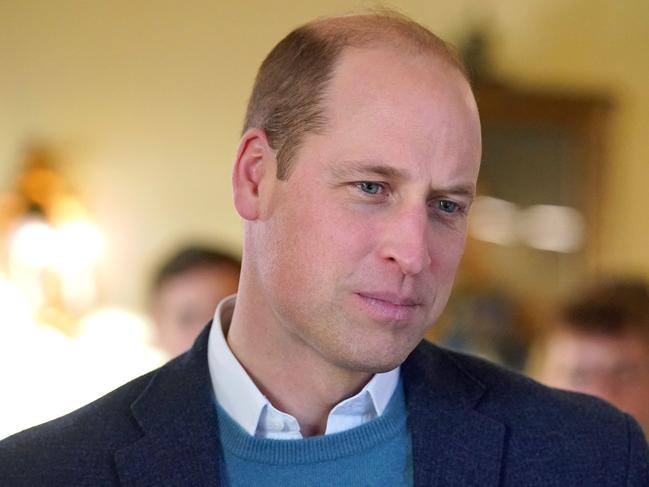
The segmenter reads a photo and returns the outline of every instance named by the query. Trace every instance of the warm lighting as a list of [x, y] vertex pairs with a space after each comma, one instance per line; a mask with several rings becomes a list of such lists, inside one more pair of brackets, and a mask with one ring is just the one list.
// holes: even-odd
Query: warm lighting
[[109, 392], [123, 383], [162, 364], [163, 357], [150, 343], [147, 323], [140, 315], [117, 309], [103, 309], [90, 314], [82, 320], [77, 336], [71, 337], [51, 327], [36, 324], [31, 318], [18, 289], [0, 278], [0, 370], [4, 371], [2, 385], [3, 398], [0, 419], [0, 439], [12, 433], [67, 413]]
[[54, 259], [54, 254], [57, 241], [56, 232], [53, 227], [41, 219], [31, 218], [27, 218], [20, 223], [10, 238], [9, 249], [10, 264], [11, 272], [15, 272], [14, 268], [26, 267], [36, 269], [41, 269], [47, 267], [53, 263]]
[[584, 223], [583, 218], [577, 210], [571, 207], [555, 205], [534, 205], [527, 208], [520, 208], [513, 203], [501, 199], [485, 196], [477, 197], [471, 210], [470, 235], [476, 239], [501, 245], [509, 245], [522, 244], [535, 249], [565, 253], [575, 252], [582, 246], [584, 237]]
[[518, 209], [516, 205], [510, 202], [497, 198], [485, 196], [481, 196], [476, 198], [471, 211], [471, 220], [470, 231], [472, 236], [477, 239], [488, 242], [504, 245], [512, 245], [517, 241], [516, 228], [516, 217]]
[[0, 244], [0, 279], [0, 370], [2, 374], [2, 413], [0, 417], [0, 439], [10, 434], [67, 413], [93, 400], [135, 377], [161, 365], [163, 357], [150, 343], [150, 325], [139, 315], [115, 308], [98, 308], [96, 267], [104, 252], [104, 237], [79, 198], [67, 188], [66, 182], [57, 170], [51, 153], [41, 147], [27, 153], [23, 166], [14, 183], [12, 190], [0, 195]]
[[551, 205], [536, 205], [523, 210], [519, 216], [519, 233], [522, 240], [529, 246], [537, 249], [565, 253], [569, 253], [578, 250], [583, 241], [584, 222], [580, 212], [570, 207]]
[[77, 321], [86, 312], [96, 306], [97, 288], [96, 266], [104, 251], [104, 238], [100, 231], [92, 222], [89, 214], [79, 198], [71, 191], [62, 175], [57, 171], [58, 161], [52, 151], [43, 146], [36, 146], [27, 151], [21, 169], [14, 182], [12, 191], [2, 195], [0, 199], [0, 230], [5, 232], [7, 245], [5, 250], [7, 277], [22, 290], [32, 310], [32, 315], [37, 321], [57, 328], [70, 336], [74, 335]]
[[29, 322], [31, 318], [31, 311], [28, 300], [18, 287], [4, 277], [0, 275], [0, 343], [3, 343], [2, 337], [17, 328]]
[[151, 324], [140, 315], [120, 308], [104, 308], [93, 312], [83, 318], [79, 325], [79, 333], [74, 342], [79, 354], [80, 363], [87, 364], [78, 373], [79, 380], [86, 385], [85, 399], [89, 401], [104, 394], [126, 382], [159, 366], [164, 362], [164, 356], [152, 345]]
[[82, 271], [86, 268], [95, 264], [102, 254], [104, 247], [104, 240], [102, 235], [95, 225], [87, 221], [72, 221], [61, 226], [56, 233], [56, 256], [53, 263], [56, 268], [63, 274], [75, 273]]

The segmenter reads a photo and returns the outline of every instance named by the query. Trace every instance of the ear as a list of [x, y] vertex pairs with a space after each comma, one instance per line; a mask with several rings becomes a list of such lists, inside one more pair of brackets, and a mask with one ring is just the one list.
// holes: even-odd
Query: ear
[[264, 131], [253, 127], [245, 132], [240, 142], [232, 177], [233, 195], [235, 208], [241, 217], [246, 220], [255, 220], [259, 218], [261, 205], [260, 189], [262, 181], [267, 173], [273, 177], [276, 169], [275, 152], [270, 146]]

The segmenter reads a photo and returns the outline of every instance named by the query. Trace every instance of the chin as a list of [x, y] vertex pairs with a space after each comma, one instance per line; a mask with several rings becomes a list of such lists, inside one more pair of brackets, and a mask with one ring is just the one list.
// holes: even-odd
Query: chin
[[340, 363], [343, 368], [360, 372], [374, 374], [387, 372], [401, 365], [405, 360], [414, 348], [414, 346], [395, 350], [391, 350], [387, 351], [384, 349], [379, 352], [367, 349], [361, 350], [351, 353], [346, 357], [341, 357]]

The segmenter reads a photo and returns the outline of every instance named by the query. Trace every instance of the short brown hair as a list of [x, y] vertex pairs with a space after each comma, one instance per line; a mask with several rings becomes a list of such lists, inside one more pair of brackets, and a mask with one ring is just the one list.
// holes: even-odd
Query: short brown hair
[[553, 337], [564, 332], [574, 333], [578, 335], [620, 337], [630, 333], [649, 345], [649, 283], [641, 279], [629, 278], [617, 278], [601, 281], [581, 291], [558, 308], [555, 321], [540, 331], [529, 351], [526, 368], [530, 375], [537, 376], [542, 368], [547, 356], [548, 347]]
[[201, 245], [195, 245], [191, 244], [183, 247], [176, 251], [161, 264], [154, 276], [152, 281], [151, 292], [152, 295], [156, 294], [168, 281], [181, 275], [198, 270], [207, 269], [220, 269], [231, 271], [233, 275], [239, 275], [241, 266], [240, 259], [231, 254], [221, 250]]
[[294, 156], [305, 135], [309, 133], [322, 133], [328, 123], [322, 106], [326, 88], [333, 75], [335, 66], [343, 49], [347, 47], [368, 47], [376, 45], [390, 45], [413, 52], [430, 52], [457, 69], [466, 77], [464, 68], [447, 44], [423, 26], [406, 17], [391, 11], [370, 14], [322, 19], [306, 24], [294, 30], [278, 43], [264, 60], [259, 70], [248, 106], [243, 132], [253, 127], [264, 130], [271, 148], [276, 151], [278, 179], [287, 179], [290, 173]]
[[628, 331], [635, 331], [649, 342], [649, 284], [641, 279], [632, 279], [628, 278], [604, 281], [596, 285], [564, 304], [559, 313], [560, 327], [579, 332], [592, 333], [608, 335], [620, 335]]

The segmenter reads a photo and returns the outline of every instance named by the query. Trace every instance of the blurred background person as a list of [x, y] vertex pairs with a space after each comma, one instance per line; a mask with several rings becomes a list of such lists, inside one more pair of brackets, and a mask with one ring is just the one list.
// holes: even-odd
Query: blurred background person
[[561, 309], [557, 321], [533, 345], [530, 357], [530, 372], [537, 379], [551, 386], [591, 394], [602, 398], [635, 417], [641, 424], [647, 436], [649, 436], [649, 283], [639, 280], [612, 280], [593, 287], [570, 301]]
[[151, 315], [154, 322], [157, 343], [162, 350], [172, 358], [190, 348], [194, 340], [206, 324], [212, 319], [217, 305], [221, 299], [237, 291], [240, 268], [240, 260], [222, 251], [202, 246], [187, 246], [176, 252], [163, 263], [154, 277], [151, 295]]

